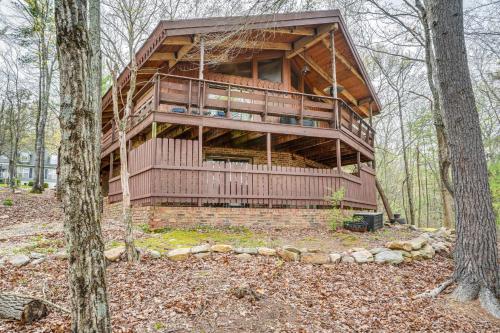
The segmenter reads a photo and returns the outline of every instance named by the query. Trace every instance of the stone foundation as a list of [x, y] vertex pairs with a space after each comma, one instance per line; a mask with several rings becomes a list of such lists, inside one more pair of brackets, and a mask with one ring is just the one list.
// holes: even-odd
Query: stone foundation
[[[223, 226], [242, 226], [252, 228], [316, 228], [327, 227], [329, 219], [330, 213], [329, 209], [301, 209], [287, 208], [279, 209], [257, 208], [188, 207], [137, 206], [132, 206], [132, 218], [134, 223], [139, 224], [148, 224], [152, 230], [165, 227], [175, 227], [179, 228], [200, 225]], [[110, 204], [105, 200], [103, 219], [121, 219], [121, 202]]]

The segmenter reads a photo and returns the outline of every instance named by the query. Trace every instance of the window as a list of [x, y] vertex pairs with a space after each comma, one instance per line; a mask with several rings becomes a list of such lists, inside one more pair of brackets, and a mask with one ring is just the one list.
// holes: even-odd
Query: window
[[31, 168], [24, 167], [20, 167], [19, 169], [18, 167], [18, 174], [20, 177], [20, 179], [26, 180], [31, 178], [31, 174], [32, 172]]
[[54, 169], [45, 169], [45, 179], [51, 181], [49, 180], [55, 181], [56, 179], [56, 170]]
[[50, 155], [49, 160], [49, 164], [53, 165], [57, 165], [57, 155]]
[[19, 157], [20, 162], [25, 163], [29, 162], [30, 160], [30, 155], [29, 153], [21, 152], [20, 155], [20, 159]]
[[252, 63], [250, 62], [245, 62], [241, 63], [234, 63], [220, 64], [216, 65], [214, 69], [212, 70], [216, 73], [238, 76], [250, 78], [252, 77]]
[[258, 78], [264, 80], [280, 83], [282, 82], [282, 58], [267, 60], [258, 62]]

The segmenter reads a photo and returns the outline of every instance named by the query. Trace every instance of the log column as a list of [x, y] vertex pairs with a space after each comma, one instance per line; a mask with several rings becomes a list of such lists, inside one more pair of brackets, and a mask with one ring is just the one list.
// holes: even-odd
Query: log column
[[341, 166], [341, 141], [342, 140], [338, 139], [336, 141], [336, 153], [337, 171], [340, 173], [342, 171]]
[[203, 103], [204, 103], [203, 99], [204, 93], [201, 91], [204, 91], [204, 84], [202, 81], [204, 78], [204, 65], [205, 45], [204, 38], [202, 35], [200, 38], [200, 51], [199, 72], [199, 76], [198, 95], [199, 115], [203, 115]]
[[359, 177], [361, 174], [360, 170], [361, 166], [361, 154], [358, 150], [357, 155], [357, 171]]
[[335, 30], [331, 30], [330, 33], [331, 54], [332, 74], [332, 96], [334, 99], [334, 116], [333, 127], [337, 129], [340, 128], [339, 123], [339, 111], [337, 97], [338, 99], [337, 93], [337, 89], [336, 66], [336, 59], [335, 54], [336, 54], [334, 38], [334, 34]]
[[198, 177], [198, 196], [199, 194], [198, 201], [198, 206], [201, 207], [202, 205], [202, 196], [201, 198], [202, 192], [202, 187], [201, 189], [202, 183], [202, 173], [201, 169], [203, 166], [203, 151], [202, 153], [203, 145], [203, 126], [199, 125], [201, 126], [198, 126], [198, 162], [199, 166]]
[[267, 133], [266, 134], [266, 149], [267, 155], [268, 183], [268, 208], [272, 208], [271, 197], [270, 188], [271, 190], [270, 182], [271, 184], [271, 179], [272, 161], [271, 140], [271, 133], [269, 132]]

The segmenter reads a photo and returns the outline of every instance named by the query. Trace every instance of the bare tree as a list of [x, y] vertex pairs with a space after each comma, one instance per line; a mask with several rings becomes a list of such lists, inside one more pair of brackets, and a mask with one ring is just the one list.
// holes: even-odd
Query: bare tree
[[426, 0], [432, 34], [432, 39], [436, 54], [437, 78], [442, 94], [442, 100], [445, 119], [448, 126], [456, 209], [457, 238], [455, 250], [455, 270], [452, 280], [446, 282], [456, 281], [458, 285], [453, 296], [460, 301], [470, 301], [479, 297], [482, 306], [496, 317], [500, 319], [500, 305], [498, 301], [500, 294], [500, 272], [498, 262], [497, 235], [493, 210], [491, 193], [489, 188], [487, 166], [481, 134], [480, 123], [468, 67], [463, 24], [463, 1]]
[[69, 252], [69, 276], [72, 310], [72, 332], [111, 332], [111, 328], [106, 289], [104, 250], [101, 229], [101, 215], [99, 183], [100, 145], [95, 143], [100, 139], [97, 134], [100, 112], [97, 108], [98, 101], [102, 96], [98, 95], [99, 89], [95, 87], [100, 75], [95, 57], [99, 57], [98, 49], [91, 38], [99, 38], [99, 27], [92, 26], [100, 21], [94, 16], [99, 14], [99, 0], [57, 0], [55, 4], [55, 13], [58, 51], [60, 67], [60, 87], [61, 109], [60, 116], [62, 136], [60, 155], [60, 181], [61, 197], [65, 214], [64, 221], [65, 236]]

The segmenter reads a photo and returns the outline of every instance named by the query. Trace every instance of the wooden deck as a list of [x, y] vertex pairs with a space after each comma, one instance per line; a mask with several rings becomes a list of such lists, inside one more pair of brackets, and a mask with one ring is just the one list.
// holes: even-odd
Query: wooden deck
[[[319, 169], [276, 166], [246, 164], [202, 161], [202, 155], [199, 149], [199, 142], [195, 140], [165, 139], [151, 139], [129, 152], [130, 187], [132, 203], [141, 205], [162, 204], [200, 206], [257, 207], [308, 207], [325, 208], [330, 207], [329, 196], [342, 188], [345, 190], [345, 196], [342, 206], [366, 209], [376, 209], [375, 176], [374, 170], [363, 164], [355, 175], [331, 169]], [[120, 176], [109, 179], [109, 202], [121, 201]]]
[[[339, 138], [360, 152], [369, 159], [373, 159], [374, 129], [342, 100], [327, 96], [315, 95], [248, 86], [181, 76], [159, 74], [142, 86], [138, 93], [140, 95], [129, 124], [129, 136], [133, 137], [153, 122], [163, 122], [194, 126], [198, 125], [236, 130], [255, 131], [326, 138]], [[103, 127], [102, 149], [104, 157], [118, 147], [116, 130], [111, 121]]]

